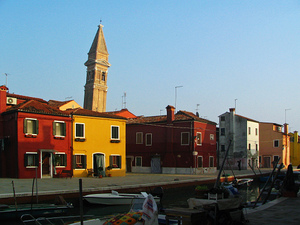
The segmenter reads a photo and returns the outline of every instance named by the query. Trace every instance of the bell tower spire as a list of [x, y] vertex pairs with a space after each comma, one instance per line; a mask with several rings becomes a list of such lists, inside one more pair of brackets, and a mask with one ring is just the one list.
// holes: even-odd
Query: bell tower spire
[[107, 88], [108, 90], [107, 83], [107, 79], [108, 69], [111, 65], [108, 61], [108, 57], [109, 55], [107, 49], [105, 40], [103, 32], [103, 25], [100, 23], [96, 34], [91, 47], [88, 54], [88, 59], [84, 64], [87, 68], [87, 72], [85, 88], [84, 104], [84, 108], [87, 109], [99, 112], [106, 112], [106, 104]]

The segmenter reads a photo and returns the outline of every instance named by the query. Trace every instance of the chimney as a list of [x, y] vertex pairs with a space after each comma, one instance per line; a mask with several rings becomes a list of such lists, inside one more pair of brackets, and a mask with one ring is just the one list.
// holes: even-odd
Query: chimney
[[168, 105], [166, 108], [167, 110], [167, 124], [172, 124], [173, 120], [174, 122], [175, 117], [174, 113], [175, 109], [173, 106]]
[[8, 89], [5, 85], [1, 85], [3, 86], [0, 86], [0, 113], [4, 112], [5, 110], [6, 112], [6, 107], [7, 93]]
[[288, 124], [286, 122], [284, 125], [284, 134], [288, 134]]
[[235, 108], [230, 108], [229, 110], [231, 111], [229, 112], [235, 114]]

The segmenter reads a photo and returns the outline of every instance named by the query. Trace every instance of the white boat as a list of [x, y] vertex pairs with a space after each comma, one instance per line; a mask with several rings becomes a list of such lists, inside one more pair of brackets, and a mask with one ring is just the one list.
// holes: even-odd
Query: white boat
[[[109, 206], [116, 205], [132, 205], [134, 199], [135, 200], [140, 200], [144, 201], [148, 195], [146, 192], [142, 192], [137, 194], [129, 193], [119, 193], [116, 191], [112, 191], [111, 193], [91, 194], [83, 196], [83, 200], [84, 198], [88, 203], [95, 204], [105, 205]], [[160, 198], [158, 197], [154, 197], [156, 203], [160, 203]]]

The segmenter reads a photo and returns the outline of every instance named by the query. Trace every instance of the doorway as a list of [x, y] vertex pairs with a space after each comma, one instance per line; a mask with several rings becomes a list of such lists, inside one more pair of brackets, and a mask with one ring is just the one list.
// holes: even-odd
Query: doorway
[[105, 160], [104, 154], [99, 153], [95, 153], [94, 155], [93, 153], [93, 166], [94, 176], [101, 176], [99, 175], [105, 176], [105, 167], [104, 158]]
[[52, 153], [50, 152], [44, 152], [43, 150], [42, 155], [42, 161], [41, 159], [42, 165], [42, 178], [51, 178], [52, 176]]
[[160, 156], [153, 156], [151, 159], [151, 173], [162, 173], [161, 164], [161, 160]]

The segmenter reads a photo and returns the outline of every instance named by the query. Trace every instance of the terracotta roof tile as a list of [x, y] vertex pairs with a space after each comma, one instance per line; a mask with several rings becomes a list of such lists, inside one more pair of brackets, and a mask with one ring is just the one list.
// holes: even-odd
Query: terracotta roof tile
[[122, 119], [126, 120], [126, 118], [108, 113], [104, 112], [97, 112], [90, 110], [78, 108], [76, 109], [67, 109], [66, 112], [73, 115], [80, 115], [85, 116], [100, 117], [109, 118]]
[[47, 103], [48, 102], [40, 98], [31, 97], [27, 96], [20, 95], [9, 93], [7, 93], [7, 97], [13, 97], [18, 99], [27, 101], [32, 100], [38, 101], [43, 103]]
[[46, 103], [43, 103], [39, 101], [33, 100], [28, 100], [30, 101], [23, 102], [7, 109], [6, 112], [19, 111], [33, 113], [44, 114], [57, 115], [64, 116], [68, 116], [69, 114], [56, 108], [51, 106]]
[[67, 103], [72, 101], [73, 100], [64, 101], [50, 100], [48, 102], [49, 105], [54, 107], [58, 108], [63, 105]]

